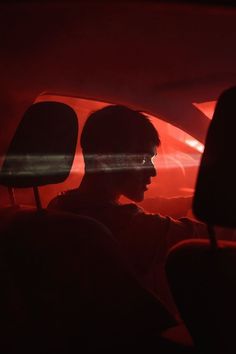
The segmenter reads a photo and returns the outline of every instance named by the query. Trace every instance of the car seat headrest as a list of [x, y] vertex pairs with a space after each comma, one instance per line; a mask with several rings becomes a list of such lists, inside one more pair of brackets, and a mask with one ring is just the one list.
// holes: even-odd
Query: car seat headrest
[[236, 227], [236, 171], [235, 167], [236, 155], [236, 87], [232, 87], [224, 91], [220, 96], [217, 102], [213, 118], [208, 131], [206, 139], [205, 146], [199, 170], [196, 186], [195, 194], [193, 202], [193, 210], [198, 219], [206, 223], [213, 226], [215, 225], [232, 228]]
[[10, 187], [33, 187], [51, 184], [59, 183], [65, 180], [69, 174], [73, 161], [76, 147], [78, 132], [78, 123], [77, 116], [73, 109], [64, 103], [54, 102], [40, 102], [32, 105], [25, 113], [19, 125], [11, 142], [0, 172], [0, 184]]

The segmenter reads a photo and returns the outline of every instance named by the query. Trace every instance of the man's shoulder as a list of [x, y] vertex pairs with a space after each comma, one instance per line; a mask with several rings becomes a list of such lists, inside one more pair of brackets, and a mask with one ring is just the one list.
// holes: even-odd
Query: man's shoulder
[[168, 216], [164, 216], [160, 214], [156, 213], [151, 213], [147, 212], [141, 207], [134, 203], [130, 204], [121, 205], [120, 207], [122, 211], [118, 214], [126, 214], [127, 216], [127, 220], [131, 221], [127, 225], [130, 231], [134, 230], [142, 232], [145, 230], [148, 232], [151, 231], [157, 232], [157, 230], [162, 230], [162, 232], [166, 232], [166, 231], [171, 220]]
[[74, 204], [74, 202], [76, 191], [75, 189], [71, 189], [73, 190], [63, 191], [61, 192], [50, 201], [47, 207], [49, 209], [63, 210], [70, 209], [70, 206]]

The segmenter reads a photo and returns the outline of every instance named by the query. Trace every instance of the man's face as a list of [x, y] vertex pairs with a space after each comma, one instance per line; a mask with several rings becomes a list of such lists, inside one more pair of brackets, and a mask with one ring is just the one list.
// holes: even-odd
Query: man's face
[[153, 161], [155, 157], [157, 152], [157, 148], [154, 144], [150, 144], [141, 148], [141, 147], [135, 150], [135, 153], [126, 154], [128, 155], [125, 157], [125, 163], [126, 167], [120, 176], [120, 193], [131, 200], [137, 202], [141, 202], [144, 198], [144, 194], [148, 187], [151, 182], [151, 177], [156, 176], [156, 170]]

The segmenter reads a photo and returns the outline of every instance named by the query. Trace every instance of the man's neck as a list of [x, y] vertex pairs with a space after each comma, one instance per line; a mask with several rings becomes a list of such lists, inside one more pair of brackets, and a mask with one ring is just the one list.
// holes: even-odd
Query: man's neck
[[114, 181], [112, 184], [112, 176], [100, 174], [91, 174], [85, 173], [85, 174], [78, 189], [78, 193], [84, 198], [95, 202], [107, 203], [107, 202], [111, 203], [118, 204], [118, 200], [120, 196], [118, 192], [114, 189]]

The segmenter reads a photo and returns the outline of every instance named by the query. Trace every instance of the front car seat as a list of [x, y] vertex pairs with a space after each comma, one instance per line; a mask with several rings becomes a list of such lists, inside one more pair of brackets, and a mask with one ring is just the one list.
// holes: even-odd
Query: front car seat
[[184, 241], [173, 247], [169, 254], [166, 265], [167, 274], [171, 290], [178, 308], [189, 330], [200, 353], [210, 353], [227, 354], [236, 352], [235, 330], [234, 325], [236, 318], [236, 243], [232, 241], [218, 241], [215, 232], [217, 226], [231, 230], [233, 236], [236, 228], [236, 174], [235, 163], [236, 147], [235, 143], [236, 121], [236, 87], [232, 87], [223, 92], [219, 97], [211, 123], [208, 131], [199, 171], [193, 205], [194, 214], [202, 221], [208, 224], [209, 234], [209, 240], [194, 240]]
[[[38, 316], [46, 316], [40, 297], [39, 284], [37, 289], [33, 282], [39, 283], [39, 276], [36, 269], [39, 264], [39, 255], [43, 256], [45, 252], [40, 253], [40, 241], [46, 250], [51, 237], [56, 233], [60, 240], [60, 218], [48, 214], [42, 207], [39, 191], [39, 186], [63, 182], [69, 175], [75, 152], [78, 132], [78, 124], [77, 117], [73, 109], [63, 103], [49, 102], [42, 102], [31, 105], [25, 113], [14, 135], [2, 165], [0, 176], [0, 183], [8, 188], [11, 206], [0, 209], [0, 243], [1, 255], [0, 259], [1, 283], [2, 288], [0, 301], [1, 317], [0, 325], [1, 345], [1, 351], [6, 353], [27, 351], [27, 347], [35, 350], [36, 345], [32, 346], [37, 332], [41, 334], [41, 341], [37, 342], [42, 343], [46, 326], [49, 321], [50, 316], [45, 317], [46, 323], [42, 326]], [[16, 200], [14, 192], [15, 188], [33, 188], [35, 197], [36, 207], [27, 207], [19, 205]], [[68, 221], [64, 220], [64, 232]], [[43, 280], [43, 269], [40, 274]]]

